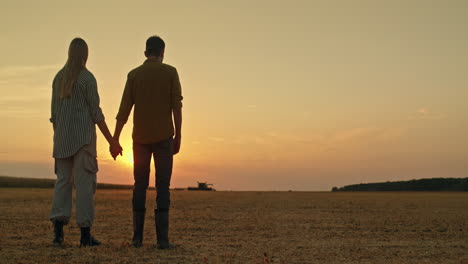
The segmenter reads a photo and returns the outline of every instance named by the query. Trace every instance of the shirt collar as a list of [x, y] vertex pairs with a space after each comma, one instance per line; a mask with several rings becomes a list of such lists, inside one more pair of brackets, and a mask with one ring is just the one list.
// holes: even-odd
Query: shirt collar
[[161, 58], [157, 57], [158, 58], [147, 58], [144, 62], [144, 64], [149, 63], [162, 63], [162, 62]]

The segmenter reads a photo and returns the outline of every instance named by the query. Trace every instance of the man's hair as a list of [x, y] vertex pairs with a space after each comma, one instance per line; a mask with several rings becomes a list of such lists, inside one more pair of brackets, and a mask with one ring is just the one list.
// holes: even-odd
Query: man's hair
[[164, 49], [165, 48], [165, 44], [163, 40], [158, 36], [152, 36], [148, 38], [146, 42], [146, 52], [148, 55], [159, 56]]

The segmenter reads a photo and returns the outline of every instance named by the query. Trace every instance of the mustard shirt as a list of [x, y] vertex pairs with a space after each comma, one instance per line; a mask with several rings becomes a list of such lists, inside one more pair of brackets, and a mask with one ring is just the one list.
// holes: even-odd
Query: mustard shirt
[[163, 63], [158, 58], [149, 58], [140, 66], [129, 72], [116, 120], [126, 123], [133, 106], [135, 106], [133, 117], [133, 141], [137, 143], [144, 144], [155, 143], [169, 138], [174, 135], [174, 128], [172, 116], [172, 109], [182, 108], [182, 101], [181, 86], [176, 68]]

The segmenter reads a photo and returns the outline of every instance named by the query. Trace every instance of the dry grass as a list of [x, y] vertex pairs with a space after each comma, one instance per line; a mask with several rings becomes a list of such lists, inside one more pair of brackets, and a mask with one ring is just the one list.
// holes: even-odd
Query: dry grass
[[[52, 189], [0, 189], [0, 263], [7, 263], [320, 263], [462, 263], [468, 259], [468, 193], [309, 193], [287, 192], [197, 192], [177, 191], [172, 193], [171, 239], [180, 246], [176, 250], [162, 251], [154, 248], [155, 239], [152, 209], [147, 214], [144, 248], [134, 249], [128, 246], [131, 235], [131, 191], [98, 190], [96, 198], [96, 219], [93, 234], [104, 243], [101, 247], [78, 249], [79, 231], [74, 223], [65, 228], [66, 245], [62, 249], [51, 246], [52, 232], [51, 223], [47, 220], [52, 196]], [[154, 190], [148, 193], [148, 208], [154, 208]]]

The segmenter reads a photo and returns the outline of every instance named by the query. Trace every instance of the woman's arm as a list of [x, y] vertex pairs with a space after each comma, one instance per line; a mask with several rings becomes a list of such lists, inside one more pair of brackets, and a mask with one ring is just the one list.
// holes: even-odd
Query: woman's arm
[[108, 142], [110, 146], [110, 150], [111, 154], [115, 161], [116, 157], [120, 154], [121, 156], [123, 150], [118, 141], [113, 138], [111, 134], [105, 121], [106, 120], [103, 120], [99, 122], [98, 121], [97, 125], [104, 136]]
[[97, 88], [97, 84], [96, 80], [93, 75], [86, 92], [86, 99], [88, 103], [93, 121], [96, 123], [103, 135], [106, 139], [110, 146], [110, 152], [114, 159], [115, 159], [118, 154], [122, 154], [122, 149], [119, 143], [115, 140], [113, 138], [109, 130], [105, 120], [104, 116], [100, 107], [100, 100]]
[[100, 122], [105, 120], [105, 118], [101, 108], [100, 107], [100, 98], [98, 93], [97, 84], [96, 80], [92, 74], [93, 73], [88, 73], [92, 75], [88, 77], [85, 93], [85, 97], [88, 105], [91, 116], [94, 122], [94, 123], [98, 124]]
[[107, 125], [105, 121], [106, 120], [103, 120], [99, 122], [98, 121], [97, 125], [109, 144], [110, 145], [114, 144], [115, 142], [111, 135]]
[[49, 119], [53, 126], [54, 131], [55, 131], [56, 123], [56, 113], [57, 101], [57, 97], [55, 96], [57, 77], [58, 74], [57, 74], [54, 79], [52, 84], [52, 88], [51, 105], [51, 115], [50, 119]]

